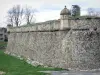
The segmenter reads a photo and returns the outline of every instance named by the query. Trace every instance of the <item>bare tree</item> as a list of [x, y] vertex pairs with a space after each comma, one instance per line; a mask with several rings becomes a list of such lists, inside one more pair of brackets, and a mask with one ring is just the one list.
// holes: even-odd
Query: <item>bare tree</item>
[[93, 8], [88, 8], [87, 12], [88, 10], [88, 15], [91, 16], [100, 16], [100, 11], [97, 11]]
[[12, 26], [13, 25], [19, 26], [21, 23], [24, 13], [23, 8], [22, 9], [20, 5], [15, 5], [17, 6], [13, 6], [13, 8], [11, 8], [8, 12], [8, 20]]
[[27, 6], [24, 10], [25, 15], [25, 19], [27, 24], [31, 24], [32, 20], [33, 22], [34, 16], [34, 10], [32, 8], [28, 7]]
[[11, 11], [8, 11], [7, 21], [8, 23], [9, 24], [13, 26], [14, 22], [13, 21], [13, 15]]
[[88, 15], [92, 16], [94, 12], [94, 9], [93, 8], [89, 8], [87, 9]]

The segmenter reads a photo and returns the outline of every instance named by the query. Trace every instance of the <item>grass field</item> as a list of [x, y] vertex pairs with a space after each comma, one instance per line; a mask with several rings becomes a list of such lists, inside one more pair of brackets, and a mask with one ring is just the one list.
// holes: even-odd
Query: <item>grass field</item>
[[[51, 70], [49, 71], [54, 70], [58, 71], [56, 70], [63, 70], [59, 68], [45, 68], [41, 66], [36, 66], [36, 67], [29, 64], [23, 60], [19, 60], [18, 58], [5, 54], [4, 55], [4, 50], [0, 50], [0, 71], [3, 71], [7, 73], [4, 75], [46, 75], [43, 73], [41, 73], [37, 71], [42, 71]], [[4, 44], [3, 42], [4, 46], [6, 43]]]

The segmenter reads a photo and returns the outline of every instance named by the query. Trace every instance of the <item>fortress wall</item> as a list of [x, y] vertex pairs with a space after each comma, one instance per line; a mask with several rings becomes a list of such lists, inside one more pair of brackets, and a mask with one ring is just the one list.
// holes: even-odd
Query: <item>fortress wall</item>
[[[97, 69], [100, 68], [100, 32], [98, 29], [100, 28], [99, 25], [100, 20], [99, 19], [94, 21], [96, 21], [96, 23], [91, 23], [91, 21], [90, 20], [86, 21], [80, 20], [73, 21], [75, 20], [69, 20], [71, 25], [72, 29], [69, 30], [65, 29], [67, 30], [49, 31], [44, 30], [50, 27], [44, 28], [46, 25], [43, 24], [44, 27], [42, 29], [42, 24], [40, 28], [38, 26], [40, 24], [36, 25], [37, 27], [33, 26], [25, 27], [26, 28], [22, 27], [9, 29], [10, 32], [8, 36], [8, 40], [7, 51], [13, 54], [14, 52], [14, 54], [22, 56], [26, 58], [29, 58], [34, 61], [38, 61], [38, 62], [43, 64], [44, 65], [52, 66], [54, 67], [69, 68], [83, 70]], [[60, 23], [58, 22], [53, 22], [50, 28], [58, 27], [59, 28]], [[97, 29], [96, 31], [92, 30], [82, 30], [85, 28], [91, 28], [93, 27], [97, 27]], [[50, 26], [48, 23], [47, 26]], [[77, 25], [79, 24], [80, 26]], [[52, 30], [54, 30], [53, 28]], [[82, 25], [84, 26], [81, 26]]]
[[66, 60], [64, 60], [62, 46], [63, 48], [62, 43], [63, 43], [62, 40], [67, 36], [65, 35], [69, 32], [67, 31], [58, 31], [56, 32], [36, 32], [20, 33], [10, 33], [8, 38], [9, 38], [8, 42], [7, 51], [18, 55], [23, 56], [27, 58], [29, 58], [35, 61], [37, 61], [44, 64], [45, 65], [53, 66], [58, 67], [64, 67], [65, 69], [65, 64], [64, 66]]
[[99, 19], [92, 18], [94, 19], [75, 19], [77, 20], [71, 19], [69, 21], [70, 27], [74, 29], [75, 28], [79, 28], [77, 29], [81, 28], [80, 29], [84, 28], [82, 29], [87, 28], [91, 28], [95, 27], [100, 28], [100, 19], [98, 18]]
[[60, 29], [60, 21], [58, 20], [55, 20], [46, 22], [41, 23], [37, 23], [33, 25], [28, 26], [24, 26], [18, 27], [8, 28], [8, 32], [21, 32], [34, 31], [41, 31], [52, 30], [56, 30]]
[[[60, 20], [52, 20], [54, 21], [49, 21], [41, 23], [37, 23], [33, 25], [28, 26], [16, 27], [15, 27], [8, 29], [8, 31], [13, 32], [21, 32], [34, 31], [47, 31], [51, 30], [49, 31], [56, 30], [60, 30], [60, 26], [61, 28], [60, 24]], [[73, 29], [86, 29], [97, 28], [100, 32], [100, 19], [98, 18], [99, 19], [92, 18], [94, 19], [70, 19], [68, 20], [70, 28]], [[66, 26], [65, 27], [66, 29]]]
[[8, 52], [16, 54], [22, 56], [26, 58], [29, 58], [34, 61], [39, 61], [37, 62], [44, 64], [42, 65], [54, 66], [52, 67], [68, 68], [83, 70], [97, 69], [100, 68], [100, 32], [96, 31], [83, 30], [85, 31], [79, 30], [76, 31], [72, 30], [66, 30], [64, 31], [45, 32], [33, 32], [15, 33], [10, 33], [8, 38], [9, 38], [8, 42], [7, 49]]
[[74, 68], [72, 69], [78, 69], [76, 68], [83, 70], [81, 69], [85, 70], [83, 69], [87, 70], [94, 69], [99, 69], [100, 67], [100, 32], [96, 31], [73, 31], [71, 36], [72, 44], [71, 42], [72, 48], [72, 65], [70, 67]]

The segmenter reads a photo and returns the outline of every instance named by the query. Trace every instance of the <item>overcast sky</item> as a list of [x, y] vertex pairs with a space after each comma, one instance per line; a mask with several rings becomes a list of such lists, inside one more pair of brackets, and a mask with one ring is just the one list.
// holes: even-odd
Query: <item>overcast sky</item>
[[7, 11], [12, 7], [15, 5], [19, 5], [18, 4], [24, 7], [25, 5], [30, 6], [35, 9], [37, 9], [37, 12], [35, 12], [36, 22], [42, 22], [48, 20], [58, 19], [60, 16], [60, 12], [64, 7], [66, 4], [67, 8], [69, 8], [70, 10], [71, 6], [72, 5], [76, 5], [76, 4], [80, 6], [81, 8], [81, 12], [82, 10], [81, 14], [83, 15], [87, 13], [86, 12], [87, 8], [97, 8], [95, 9], [100, 10], [100, 0], [0, 0], [0, 27], [5, 27], [6, 25], [6, 21]]

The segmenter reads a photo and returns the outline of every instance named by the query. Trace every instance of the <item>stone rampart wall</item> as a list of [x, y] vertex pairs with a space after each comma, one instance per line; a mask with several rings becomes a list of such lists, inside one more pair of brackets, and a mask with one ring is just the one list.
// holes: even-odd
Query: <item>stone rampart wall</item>
[[60, 21], [58, 20], [52, 20], [54, 21], [50, 21], [41, 23], [32, 24], [34, 25], [24, 26], [16, 27], [8, 28], [8, 32], [21, 32], [34, 31], [41, 31], [52, 30], [56, 30], [60, 29]]
[[29, 58], [34, 61], [38, 61], [39, 63], [43, 63], [45, 65], [57, 67], [66, 68], [79, 69], [83, 70], [96, 69], [100, 68], [100, 36], [100, 32], [92, 31], [92, 32], [88, 30], [87, 31], [85, 30], [83, 31], [79, 30], [75, 31], [72, 30], [68, 31], [64, 31], [46, 32], [37, 32], [19, 33], [13, 33], [9, 34], [9, 38], [8, 42], [7, 51], [24, 57], [27, 58]]
[[82, 29], [87, 28], [94, 28], [92, 27], [100, 28], [100, 19], [99, 18], [97, 19], [74, 19], [76, 20], [72, 19], [74, 20], [70, 19], [69, 22], [69, 24], [72, 29], [77, 28], [77, 29], [81, 29], [84, 28]]
[[[49, 31], [56, 30], [60, 30], [60, 20], [52, 20], [54, 21], [49, 21], [41, 23], [37, 23], [33, 25], [29, 26], [24, 26], [18, 27], [8, 28], [8, 31], [11, 32], [21, 32], [34, 31]], [[86, 19], [88, 20], [84, 19], [69, 19], [68, 22], [70, 27], [68, 28], [75, 29], [85, 29], [98, 28], [96, 29], [100, 30], [100, 19], [94, 19], [96, 18], [92, 19]]]
[[[43, 64], [44, 65], [52, 66], [54, 67], [69, 68], [83, 70], [97, 69], [100, 68], [100, 31], [98, 30], [100, 28], [99, 25], [99, 20], [95, 20], [98, 22], [93, 24], [93, 23], [86, 21], [84, 21], [84, 22], [80, 20], [81, 21], [75, 20], [77, 21], [70, 20], [71, 24], [71, 28], [72, 26], [73, 28], [64, 30], [46, 31], [47, 30], [41, 31], [29, 31], [29, 29], [25, 31], [24, 32], [24, 27], [22, 27], [23, 29], [23, 31], [20, 31], [20, 28], [16, 28], [19, 29], [18, 31], [13, 28], [10, 30], [9, 29], [10, 33], [8, 36], [8, 40], [7, 51], [14, 54], [22, 56], [26, 58], [29, 58], [34, 61], [38, 61], [38, 62]], [[93, 30], [91, 31], [92, 26], [98, 28], [95, 30]], [[78, 28], [78, 24], [83, 25]], [[83, 24], [86, 24], [86, 28], [85, 28]], [[74, 24], [77, 27], [75, 28], [74, 28]], [[58, 25], [60, 24], [57, 21]], [[30, 32], [25, 32], [28, 31]], [[82, 27], [84, 28], [81, 28]], [[13, 32], [12, 30], [13, 29]]]

